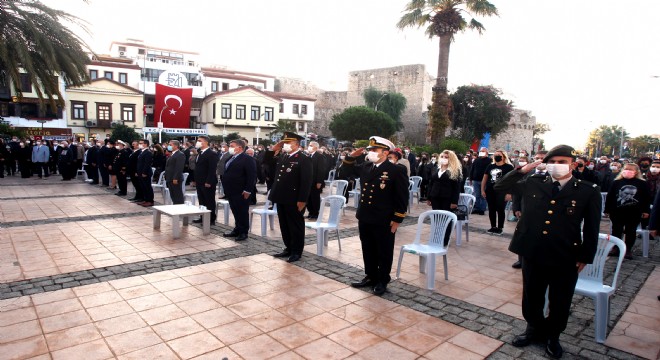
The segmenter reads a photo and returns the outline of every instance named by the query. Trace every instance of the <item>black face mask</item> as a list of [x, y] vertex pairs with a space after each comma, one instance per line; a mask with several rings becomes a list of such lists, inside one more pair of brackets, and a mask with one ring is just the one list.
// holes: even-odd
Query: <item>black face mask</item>
[[584, 164], [580, 163], [578, 163], [577, 166], [579, 168], [583, 168], [584, 166]]
[[644, 170], [648, 169], [650, 165], [648, 164], [640, 164], [640, 168]]
[[494, 156], [494, 160], [497, 162], [501, 162], [503, 159], [503, 157], [501, 156]]

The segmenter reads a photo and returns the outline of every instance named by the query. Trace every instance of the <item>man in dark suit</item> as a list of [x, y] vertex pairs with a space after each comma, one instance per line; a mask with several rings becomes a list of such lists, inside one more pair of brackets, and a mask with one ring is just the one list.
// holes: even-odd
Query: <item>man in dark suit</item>
[[143, 201], [136, 204], [146, 207], [153, 206], [154, 204], [154, 193], [151, 184], [151, 180], [153, 176], [152, 166], [153, 156], [152, 152], [149, 149], [149, 140], [141, 139], [138, 146], [142, 150], [138, 158], [136, 171], [136, 175], [139, 180], [139, 185], [142, 191]]
[[87, 151], [85, 161], [87, 165], [86, 165], [85, 169], [87, 173], [88, 178], [92, 180], [90, 183], [91, 185], [98, 184], [99, 182], [98, 162], [98, 158], [99, 150], [96, 144], [96, 140], [91, 138], [90, 142], [90, 146]]
[[[304, 211], [310, 192], [312, 181], [312, 167], [311, 160], [301, 151], [300, 142], [304, 138], [294, 133], [285, 132], [284, 139], [273, 146], [273, 150], [266, 153], [264, 160], [276, 168], [274, 183], [270, 192], [269, 200], [276, 204], [281, 233], [285, 248], [282, 252], [274, 255], [276, 257], [287, 257], [289, 262], [294, 262], [300, 260], [304, 245]], [[280, 151], [285, 153], [279, 158]]]
[[118, 149], [118, 152], [112, 166], [116, 173], [117, 180], [117, 184], [119, 191], [115, 195], [119, 196], [123, 196], [127, 195], [127, 181], [128, 171], [127, 173], [128, 164], [132, 151], [125, 142], [121, 140], [117, 140], [116, 148]]
[[222, 234], [226, 237], [236, 237], [237, 242], [247, 239], [247, 234], [249, 230], [249, 203], [250, 195], [254, 192], [256, 179], [256, 163], [253, 158], [248, 155], [244, 152], [245, 144], [244, 140], [232, 140], [229, 145], [228, 153], [230, 157], [225, 164], [224, 173], [221, 180], [223, 185], [224, 193], [228, 201], [235, 220], [235, 227], [231, 232]]
[[[218, 161], [216, 171], [217, 176], [221, 180], [224, 174], [225, 170], [225, 165], [231, 156], [228, 151], [229, 146], [225, 143], [222, 143], [220, 147], [220, 151], [218, 154]], [[225, 193], [223, 188], [222, 190], [222, 182], [220, 182], [220, 188], [219, 190], [221, 194], [221, 198], [225, 198]]]
[[133, 151], [129, 158], [127, 166], [127, 172], [130, 176], [131, 182], [135, 190], [135, 194], [133, 198], [130, 199], [130, 201], [135, 202], [144, 202], [142, 188], [139, 181], [139, 177], [137, 173], [137, 166], [139, 157], [142, 151], [138, 144], [138, 141], [133, 141], [132, 144]]
[[[374, 294], [379, 296], [384, 294], [391, 279], [390, 275], [392, 264], [396, 230], [405, 217], [408, 204], [409, 193], [408, 188], [409, 184], [406, 169], [388, 161], [388, 154], [396, 147], [390, 141], [381, 137], [371, 136], [368, 148], [367, 163], [355, 168], [361, 183], [361, 198], [357, 213], [359, 233], [362, 248], [364, 265], [366, 276], [361, 281], [352, 283], [352, 287], [373, 287]], [[364, 153], [364, 147], [356, 150], [347, 158], [351, 161]]]
[[62, 176], [62, 181], [71, 180], [71, 168], [75, 167], [76, 153], [76, 149], [71, 147], [67, 141], [62, 141], [61, 143], [62, 149], [59, 156], [58, 161], [58, 167], [59, 171]]
[[326, 160], [324, 154], [319, 151], [319, 145], [316, 141], [309, 142], [308, 149], [307, 148], [312, 164], [312, 180], [313, 178], [309, 198], [307, 203], [308, 215], [307, 219], [314, 220], [318, 218], [320, 207], [320, 199], [325, 183], [324, 181], [327, 175], [327, 169]]
[[165, 168], [165, 173], [166, 185], [169, 190], [173, 204], [184, 204], [184, 196], [182, 187], [183, 177], [183, 172], [185, 164], [185, 155], [179, 150], [180, 144], [178, 140], [170, 140], [167, 150], [171, 152], [170, 156], [167, 160]]
[[[579, 272], [588, 264], [592, 263], [597, 247], [602, 207], [600, 190], [598, 185], [574, 178], [571, 171], [576, 165], [574, 148], [566, 145], [560, 145], [550, 150], [542, 161], [538, 160], [506, 175], [495, 184], [495, 190], [522, 196], [522, 212], [508, 250], [522, 256], [523, 293], [522, 312], [527, 324], [526, 332], [514, 338], [512, 344], [517, 347], [527, 346], [533, 341], [545, 341], [546, 353], [555, 358], [562, 357], [563, 350], [559, 342], [559, 335], [566, 327], [573, 295]], [[524, 175], [531, 172], [542, 163], [546, 163], [547, 176], [530, 176], [524, 179]], [[544, 318], [544, 310], [546, 289], [549, 296], [549, 316]]]
[[[217, 179], [216, 170], [218, 162], [218, 154], [209, 147], [209, 138], [206, 136], [199, 136], [195, 146], [198, 150], [198, 154], [195, 167], [195, 181], [199, 204], [204, 206], [211, 211], [211, 224], [215, 224], [216, 216], [215, 208], [216, 206], [216, 193]], [[192, 222], [199, 223], [203, 222], [201, 217]]]

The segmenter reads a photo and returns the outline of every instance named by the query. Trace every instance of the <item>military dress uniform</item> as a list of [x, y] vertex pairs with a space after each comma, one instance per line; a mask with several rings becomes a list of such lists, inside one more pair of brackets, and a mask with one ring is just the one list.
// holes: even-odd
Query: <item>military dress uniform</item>
[[[272, 150], [266, 153], [264, 161], [272, 163], [277, 162], [273, 185], [269, 195], [269, 200], [277, 205], [277, 212], [283, 241], [285, 248], [281, 256], [289, 255], [292, 262], [292, 257], [300, 258], [304, 245], [304, 211], [298, 211], [297, 202], [307, 202], [312, 184], [312, 166], [311, 159], [300, 150], [292, 154], [284, 154], [277, 158]], [[303, 138], [295, 134], [286, 133], [284, 140], [299, 140]]]
[[[522, 256], [523, 288], [522, 311], [530, 332], [541, 334], [551, 340], [557, 340], [560, 334], [566, 327], [571, 303], [578, 275], [576, 266], [578, 262], [588, 264], [593, 262], [597, 247], [602, 208], [600, 190], [597, 185], [571, 177], [563, 186], [559, 187], [560, 183], [545, 175], [533, 175], [526, 177], [520, 170], [508, 173], [494, 186], [497, 191], [510, 192], [521, 197], [522, 215], [518, 222], [508, 250]], [[574, 149], [564, 145], [552, 149], [547, 155], [544, 162], [555, 156], [574, 156]], [[549, 317], [544, 319], [545, 292], [549, 286]]]
[[[377, 165], [369, 162], [359, 166], [352, 164], [354, 158], [349, 156], [343, 166], [354, 166], [354, 170], [360, 182], [361, 194], [360, 202], [356, 213], [362, 249], [366, 277], [362, 282], [353, 284], [354, 287], [374, 286], [374, 293], [378, 285], [384, 291], [391, 278], [390, 274], [392, 265], [395, 236], [391, 231], [391, 222], [401, 223], [406, 215], [409, 196], [408, 186], [409, 182], [405, 168], [396, 165], [386, 160]], [[394, 148], [393, 144], [385, 139], [378, 137], [372, 137], [368, 149], [378, 147], [388, 150]]]

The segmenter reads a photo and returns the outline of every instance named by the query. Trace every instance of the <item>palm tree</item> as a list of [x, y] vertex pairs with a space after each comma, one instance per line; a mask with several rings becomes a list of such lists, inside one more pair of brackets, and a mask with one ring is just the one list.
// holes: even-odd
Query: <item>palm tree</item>
[[419, 27], [427, 26], [426, 33], [430, 38], [439, 37], [439, 57], [436, 83], [433, 89], [433, 97], [432, 104], [429, 114], [429, 120], [428, 140], [432, 143], [439, 143], [444, 136], [444, 132], [450, 123], [449, 112], [450, 103], [447, 92], [449, 56], [450, 46], [455, 34], [469, 29], [477, 31], [481, 34], [485, 29], [481, 23], [472, 17], [468, 23], [462, 14], [484, 16], [498, 16], [497, 8], [487, 0], [411, 0], [406, 6], [405, 13], [396, 25], [400, 30], [409, 27]]
[[40, 100], [47, 99], [53, 109], [57, 105], [64, 106], [64, 101], [58, 85], [58, 76], [62, 76], [67, 85], [80, 86], [89, 81], [86, 71], [86, 65], [89, 61], [89, 57], [85, 51], [88, 47], [83, 40], [60, 22], [64, 21], [77, 26], [86, 31], [85, 27], [80, 19], [65, 12], [47, 7], [37, 0], [2, 0], [0, 4], [0, 81], [10, 80], [19, 99], [22, 97], [21, 84], [21, 73], [28, 78]]
[[272, 128], [270, 133], [269, 136], [272, 137], [279, 134], [283, 135], [285, 131], [286, 132], [295, 132], [296, 130], [296, 126], [294, 122], [294, 121], [289, 120], [285, 119], [279, 119], [276, 125]]

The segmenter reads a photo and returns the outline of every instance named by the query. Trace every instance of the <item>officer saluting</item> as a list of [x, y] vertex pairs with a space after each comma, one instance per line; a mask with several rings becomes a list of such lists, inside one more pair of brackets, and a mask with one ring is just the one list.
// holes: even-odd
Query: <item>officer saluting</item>
[[[533, 341], [546, 341], [546, 353], [555, 358], [562, 357], [563, 350], [558, 340], [560, 334], [566, 327], [571, 303], [578, 275], [585, 265], [591, 263], [596, 253], [602, 205], [600, 191], [597, 185], [574, 178], [570, 171], [576, 167], [574, 148], [566, 145], [560, 145], [550, 150], [543, 160], [538, 160], [506, 175], [495, 186], [495, 190], [510, 192], [522, 197], [522, 214], [513, 236], [509, 250], [522, 256], [523, 289], [522, 310], [527, 326], [526, 332], [514, 338], [512, 345], [519, 347], [528, 345]], [[542, 163], [546, 163], [549, 177], [539, 176], [523, 177]], [[549, 286], [549, 317], [544, 319], [545, 292]]]
[[386, 290], [387, 285], [391, 279], [390, 275], [392, 264], [396, 229], [406, 216], [409, 193], [408, 189], [409, 183], [405, 168], [396, 165], [387, 160], [388, 153], [396, 147], [390, 141], [381, 137], [373, 136], [370, 140], [367, 157], [368, 162], [358, 167], [349, 163], [364, 152], [362, 148], [355, 150], [347, 159], [346, 166], [353, 166], [356, 177], [360, 177], [361, 199], [356, 215], [359, 221], [359, 232], [362, 248], [366, 277], [360, 281], [350, 284], [354, 287], [363, 287], [372, 286], [374, 294], [381, 296]]
[[[304, 138], [294, 133], [285, 132], [283, 140], [273, 146], [273, 151], [268, 151], [265, 155], [264, 160], [276, 169], [274, 182], [268, 199], [277, 205], [277, 212], [285, 250], [273, 256], [287, 258], [288, 263], [298, 261], [301, 257], [304, 245], [304, 219], [303, 215], [307, 200], [309, 196], [312, 184], [312, 160], [301, 151], [300, 142]], [[284, 153], [277, 161], [280, 150]]]

